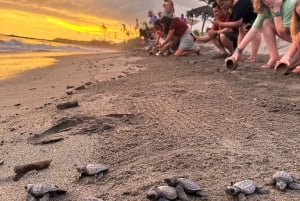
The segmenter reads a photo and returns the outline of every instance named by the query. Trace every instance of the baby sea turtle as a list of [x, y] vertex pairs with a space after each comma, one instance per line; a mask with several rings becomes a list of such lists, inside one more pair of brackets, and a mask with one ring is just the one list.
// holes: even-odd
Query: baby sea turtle
[[250, 180], [249, 180], [240, 181], [240, 182], [232, 183], [230, 187], [229, 185], [226, 189], [226, 193], [237, 198], [238, 201], [243, 201], [247, 199], [246, 196], [249, 195], [256, 193], [260, 194], [264, 194], [268, 192], [262, 188], [257, 186], [257, 185], [254, 181]]
[[277, 189], [281, 191], [285, 191], [288, 188], [294, 190], [300, 190], [300, 184], [296, 182], [295, 178], [292, 175], [285, 171], [278, 171], [273, 175], [271, 179], [267, 184], [270, 185], [276, 186]]
[[50, 199], [50, 197], [52, 197], [58, 195], [64, 194], [67, 192], [64, 190], [59, 189], [56, 185], [48, 183], [38, 183], [36, 184], [28, 184], [26, 187], [25, 185], [25, 189], [28, 194], [27, 200], [40, 200], [46, 201]]
[[84, 176], [90, 176], [94, 175], [98, 179], [102, 178], [108, 171], [108, 167], [102, 164], [89, 164], [85, 165], [81, 165], [77, 167], [77, 169], [80, 174], [80, 178]]
[[166, 186], [157, 186], [153, 187], [148, 191], [146, 196], [149, 200], [156, 201], [163, 201], [176, 200], [178, 198], [176, 190], [174, 187]]
[[[198, 196], [200, 197], [204, 197], [208, 196], [203, 192], [199, 185], [192, 181], [186, 178], [182, 178], [172, 177], [170, 178], [166, 178], [165, 181], [169, 186], [176, 187], [178, 195], [181, 200], [186, 200], [187, 198], [186, 194], [185, 196], [184, 193], [185, 193]], [[182, 191], [183, 189], [183, 193]]]

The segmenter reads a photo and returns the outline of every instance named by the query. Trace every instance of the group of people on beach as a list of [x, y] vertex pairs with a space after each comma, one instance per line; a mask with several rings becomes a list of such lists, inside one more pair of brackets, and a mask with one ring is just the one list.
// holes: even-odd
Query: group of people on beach
[[[215, 18], [211, 21], [212, 27], [204, 34], [199, 36], [194, 34], [183, 15], [177, 17], [174, 13], [174, 2], [171, 0], [164, 0], [163, 6], [163, 10], [157, 17], [151, 9], [148, 13], [149, 21], [148, 35], [143, 35], [144, 39], [148, 42], [149, 52], [155, 54], [159, 54], [181, 56], [200, 52], [199, 43], [204, 43], [211, 42], [215, 45], [219, 52], [216, 58], [224, 58], [226, 63], [229, 59], [237, 63], [245, 47], [251, 42], [251, 52], [250, 57], [245, 60], [245, 62], [257, 62], [257, 54], [261, 40], [261, 35], [263, 35], [269, 54], [269, 58], [267, 62], [260, 67], [265, 68], [275, 68], [279, 64], [285, 64], [295, 73], [300, 73], [300, 0], [215, 0], [212, 5], [212, 10]], [[280, 57], [277, 46], [276, 38], [286, 41], [291, 43], [289, 49]]]

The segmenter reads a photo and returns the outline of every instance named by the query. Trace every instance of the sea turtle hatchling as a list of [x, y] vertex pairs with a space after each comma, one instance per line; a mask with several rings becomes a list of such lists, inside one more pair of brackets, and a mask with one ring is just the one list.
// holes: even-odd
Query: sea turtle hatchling
[[279, 171], [274, 174], [273, 174], [271, 179], [267, 182], [268, 185], [272, 185], [276, 187], [277, 189], [281, 191], [285, 191], [288, 188], [292, 190], [300, 190], [300, 184], [296, 182], [296, 180], [292, 175], [285, 171]]
[[188, 199], [186, 195], [183, 194], [185, 193], [198, 196], [201, 197], [205, 197], [208, 195], [204, 192], [203, 192], [199, 185], [192, 181], [186, 178], [178, 177], [172, 177], [170, 178], [166, 178], [165, 181], [169, 186], [176, 187], [178, 195], [181, 200], [186, 200]]
[[147, 198], [148, 199], [154, 201], [165, 201], [176, 200], [178, 198], [176, 190], [174, 187], [166, 186], [156, 186], [154, 187], [153, 187], [148, 191], [146, 196]]
[[90, 176], [94, 175], [98, 179], [102, 178], [108, 171], [109, 170], [108, 167], [102, 164], [89, 164], [85, 165], [81, 165], [76, 168], [80, 174], [80, 177], [78, 178], [82, 178], [84, 176]]
[[268, 192], [262, 188], [257, 186], [257, 185], [254, 181], [250, 180], [249, 180], [240, 181], [240, 182], [232, 183], [230, 187], [229, 185], [226, 189], [226, 193], [237, 198], [238, 201], [242, 201], [247, 200], [247, 195], [250, 195], [255, 193], [260, 194], [265, 194]]
[[30, 200], [46, 201], [50, 199], [50, 197], [52, 197], [58, 195], [65, 194], [66, 192], [65, 190], [59, 189], [56, 185], [48, 183], [37, 183], [35, 184], [29, 184], [25, 186], [25, 189], [28, 195], [26, 199], [32, 201]]

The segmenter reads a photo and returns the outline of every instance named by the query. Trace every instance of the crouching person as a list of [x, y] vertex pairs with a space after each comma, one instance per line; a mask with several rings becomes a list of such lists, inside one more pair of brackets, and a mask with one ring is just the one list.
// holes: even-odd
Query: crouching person
[[[220, 37], [220, 33], [225, 32], [228, 30], [226, 28], [221, 31], [220, 27], [217, 26], [213, 24], [212, 27], [205, 35], [197, 37], [197, 42], [201, 42], [204, 43], [209, 42], [211, 41], [218, 49], [220, 54], [219, 55], [215, 55], [214, 58], [225, 58], [229, 56], [229, 55], [226, 50], [221, 41]], [[222, 22], [228, 22], [229, 20], [229, 15], [225, 12], [227, 11], [222, 10], [220, 6], [215, 2], [214, 4], [213, 2], [212, 8], [214, 15], [214, 20]]]
[[171, 18], [164, 16], [160, 21], [163, 27], [163, 30], [166, 35], [165, 41], [160, 45], [160, 47], [162, 51], [166, 51], [168, 50], [171, 43], [170, 42], [176, 39], [180, 40], [179, 41], [179, 45], [177, 49], [174, 54], [176, 56], [182, 56], [187, 55], [192, 53], [196, 53], [199, 54], [200, 49], [197, 45], [195, 36], [192, 34], [191, 30], [187, 24], [178, 18]]

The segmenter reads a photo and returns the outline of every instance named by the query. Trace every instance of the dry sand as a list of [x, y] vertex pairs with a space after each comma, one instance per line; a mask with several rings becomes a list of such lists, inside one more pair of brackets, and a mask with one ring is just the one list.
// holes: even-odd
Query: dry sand
[[[193, 55], [181, 58], [148, 56], [143, 52], [117, 53], [97, 55], [73, 56], [64, 57], [57, 65], [47, 68], [33, 70], [11, 79], [0, 82], [1, 109], [0, 122], [0, 159], [4, 160], [4, 164], [0, 166], [0, 200], [24, 201], [26, 196], [23, 186], [29, 183], [44, 182], [51, 182], [68, 191], [67, 196], [56, 199], [78, 201], [90, 196], [96, 196], [106, 201], [129, 201], [146, 200], [145, 194], [151, 186], [163, 184], [163, 179], [170, 176], [185, 176], [197, 182], [209, 194], [206, 200], [215, 201], [228, 200], [223, 189], [232, 182], [249, 178], [253, 179], [260, 185], [277, 170], [287, 170], [300, 179], [300, 94], [299, 75], [291, 74], [284, 76], [277, 75], [271, 70], [263, 70], [258, 67], [263, 63], [249, 64], [240, 63], [240, 67], [235, 71], [228, 71], [221, 60], [211, 58], [215, 52], [208, 50], [200, 56]], [[109, 165], [110, 172], [100, 181], [94, 181], [92, 177], [79, 182], [75, 165], [95, 162]], [[16, 182], [12, 181], [14, 166], [52, 158], [52, 163], [47, 169], [29, 172]], [[268, 195], [252, 195], [249, 200], [280, 201], [299, 201], [300, 191], [289, 191], [281, 193], [267, 186], [270, 191]], [[63, 137], [63, 140], [53, 144], [37, 145], [31, 140], [33, 136], [40, 136], [39, 140]], [[71, 100], [79, 100], [79, 107], [62, 110], [57, 110], [56, 105]], [[38, 135], [58, 123], [62, 123], [60, 129], [42, 136]], [[260, 55], [260, 61], [266, 60], [266, 56]], [[86, 86], [81, 90], [74, 90], [79, 86]], [[67, 95], [66, 91], [73, 91], [72, 95]], [[201, 200], [199, 197], [190, 200]]]

